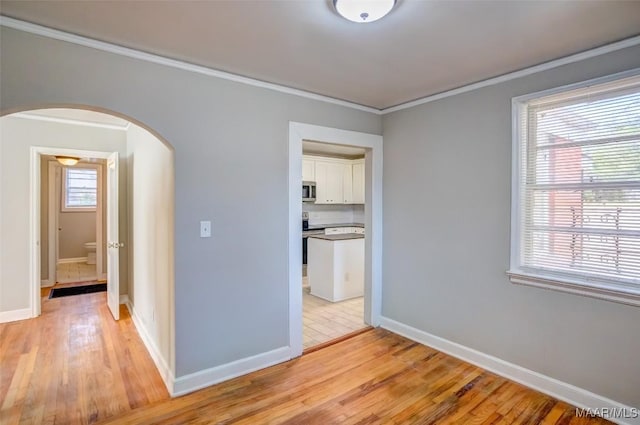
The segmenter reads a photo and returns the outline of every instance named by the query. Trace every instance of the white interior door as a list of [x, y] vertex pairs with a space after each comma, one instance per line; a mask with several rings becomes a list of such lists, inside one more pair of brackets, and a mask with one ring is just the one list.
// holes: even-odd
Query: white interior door
[[108, 306], [115, 320], [119, 320], [119, 251], [123, 245], [119, 240], [118, 211], [119, 213], [118, 196], [118, 153], [115, 152], [109, 156], [107, 163], [107, 286]]

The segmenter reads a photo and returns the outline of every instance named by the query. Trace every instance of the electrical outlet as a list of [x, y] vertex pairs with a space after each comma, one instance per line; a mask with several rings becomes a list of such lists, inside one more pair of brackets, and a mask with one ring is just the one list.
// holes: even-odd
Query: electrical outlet
[[211, 232], [212, 234], [211, 227], [211, 221], [200, 221], [200, 237], [202, 238], [206, 238], [211, 237]]

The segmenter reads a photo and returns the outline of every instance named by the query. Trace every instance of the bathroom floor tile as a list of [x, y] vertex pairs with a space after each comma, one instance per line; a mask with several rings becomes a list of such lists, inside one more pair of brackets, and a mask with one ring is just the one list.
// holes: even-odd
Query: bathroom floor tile
[[80, 262], [78, 263], [68, 263], [58, 264], [56, 273], [57, 275], [56, 283], [64, 283], [81, 282], [97, 280], [96, 265], [90, 265]]

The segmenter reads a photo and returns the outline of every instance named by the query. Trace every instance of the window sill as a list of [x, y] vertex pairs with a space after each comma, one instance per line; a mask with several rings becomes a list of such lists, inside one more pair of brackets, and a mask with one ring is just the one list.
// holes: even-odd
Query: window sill
[[95, 212], [97, 211], [97, 207], [93, 206], [89, 207], [66, 207], [64, 206], [60, 208], [60, 212], [66, 213], [73, 212]]
[[562, 292], [586, 296], [634, 306], [640, 306], [640, 290], [636, 290], [612, 283], [604, 282], [586, 282], [549, 275], [536, 274], [518, 270], [511, 270], [506, 272], [512, 283], [554, 290]]

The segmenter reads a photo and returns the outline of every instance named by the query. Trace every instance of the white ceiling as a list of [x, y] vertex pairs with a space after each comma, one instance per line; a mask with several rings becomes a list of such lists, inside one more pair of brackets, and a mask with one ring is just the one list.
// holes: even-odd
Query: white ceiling
[[370, 24], [357, 24], [344, 20], [335, 13], [331, 0], [280, 1], [15, 1], [2, 0], [0, 10], [3, 15], [168, 57], [381, 109], [517, 70], [640, 34], [640, 1], [590, 0], [522, 1], [513, 0], [457, 1], [399, 0], [395, 8], [387, 17]]

